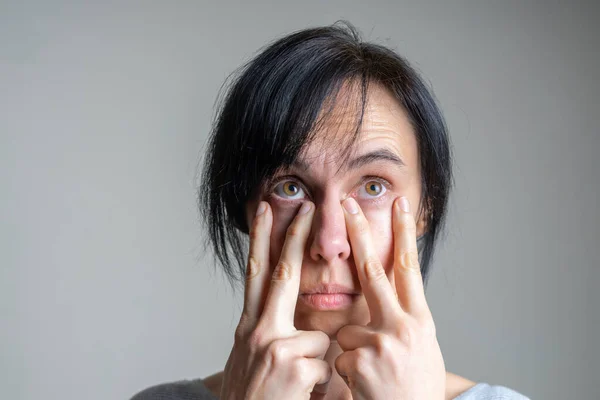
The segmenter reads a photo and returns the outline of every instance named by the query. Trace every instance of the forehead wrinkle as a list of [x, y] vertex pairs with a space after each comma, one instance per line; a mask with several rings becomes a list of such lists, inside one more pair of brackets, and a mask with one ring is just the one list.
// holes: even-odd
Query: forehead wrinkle
[[357, 148], [369, 148], [370, 151], [377, 149], [387, 149], [396, 155], [405, 162], [404, 154], [401, 135], [400, 133], [393, 129], [388, 127], [387, 129], [372, 129], [363, 134], [356, 145]]
[[[378, 84], [369, 87], [369, 93], [357, 139], [345, 160], [340, 156], [341, 150], [335, 150], [347, 142], [343, 139], [351, 134], [350, 130], [356, 127], [357, 119], [356, 110], [349, 104], [347, 97], [345, 102], [338, 97], [333, 107], [326, 117], [322, 115], [321, 123], [314, 141], [302, 152], [291, 167], [307, 173], [316, 162], [317, 171], [326, 172], [328, 165], [338, 165], [338, 170], [333, 174], [324, 175], [336, 176], [349, 170], [349, 166], [358, 157], [375, 150], [386, 149], [397, 156], [404, 165], [412, 164], [412, 158], [404, 158], [410, 154], [412, 145], [413, 128], [403, 108], [392, 96], [386, 88]], [[369, 150], [360, 152], [366, 146]], [[394, 164], [400, 167], [400, 162]], [[403, 155], [405, 149], [408, 153]]]
[[[396, 150], [396, 146], [383, 145], [379, 144], [376, 146], [371, 146], [372, 148], [359, 154], [355, 151], [355, 156], [350, 158], [345, 162], [340, 163], [336, 158], [326, 156], [325, 154], [319, 157], [314, 157], [314, 163], [319, 164], [314, 167], [314, 170], [319, 171], [318, 175], [330, 176], [335, 177], [352, 170], [357, 170], [368, 165], [375, 164], [387, 164], [394, 168], [401, 168], [406, 165], [400, 153]], [[311, 164], [308, 160], [298, 159], [291, 167], [291, 169], [296, 168], [306, 173], [311, 169]], [[336, 165], [338, 167], [334, 173], [327, 173], [330, 169], [334, 169]], [[312, 173], [308, 175], [317, 175]], [[328, 168], [330, 166], [333, 168]]]
[[400, 167], [404, 166], [405, 164], [401, 158], [388, 148], [382, 147], [384, 148], [379, 148], [373, 151], [367, 152], [351, 160], [349, 163], [345, 164], [346, 170], [354, 169], [358, 169], [362, 166], [378, 162], [392, 163], [394, 165]]

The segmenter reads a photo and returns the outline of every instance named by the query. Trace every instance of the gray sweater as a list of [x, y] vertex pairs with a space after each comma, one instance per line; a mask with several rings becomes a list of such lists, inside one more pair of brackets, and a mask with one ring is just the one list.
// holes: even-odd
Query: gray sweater
[[[175, 382], [159, 384], [148, 388], [136, 394], [131, 400], [218, 400], [204, 385], [201, 379], [195, 380], [184, 380]], [[521, 394], [503, 386], [494, 386], [484, 383], [479, 383], [472, 388], [458, 396], [453, 400], [531, 400]]]

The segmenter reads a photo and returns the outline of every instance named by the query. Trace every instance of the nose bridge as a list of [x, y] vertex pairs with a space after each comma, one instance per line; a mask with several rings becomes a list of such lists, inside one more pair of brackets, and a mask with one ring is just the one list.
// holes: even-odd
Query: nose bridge
[[337, 258], [346, 260], [350, 254], [350, 246], [348, 239], [343, 210], [339, 199], [330, 197], [317, 204], [316, 205], [316, 212], [313, 222], [311, 235], [310, 256], [314, 261], [325, 260], [328, 264]]

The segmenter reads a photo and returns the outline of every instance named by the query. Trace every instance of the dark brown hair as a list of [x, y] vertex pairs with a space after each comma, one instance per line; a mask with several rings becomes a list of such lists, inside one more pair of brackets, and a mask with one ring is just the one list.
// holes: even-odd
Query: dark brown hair
[[445, 220], [449, 194], [452, 182], [450, 145], [445, 121], [432, 93], [419, 75], [404, 58], [385, 46], [362, 41], [358, 32], [351, 24], [344, 22], [330, 26], [305, 29], [286, 36], [270, 44], [240, 70], [230, 85], [218, 110], [211, 135], [202, 175], [203, 182], [198, 191], [201, 214], [208, 231], [207, 245], [211, 245], [217, 259], [232, 284], [244, 280], [248, 229], [245, 213], [246, 204], [257, 188], [280, 168], [291, 165], [303, 148], [313, 139], [319, 116], [330, 99], [335, 98], [342, 84], [350, 82], [357, 87], [359, 107], [355, 132], [348, 139], [347, 150], [359, 134], [369, 84], [375, 82], [382, 84], [392, 93], [406, 112], [416, 133], [422, 179], [421, 208], [418, 212], [425, 212], [427, 231], [418, 241], [420, 260], [423, 278], [426, 284], [436, 240]]

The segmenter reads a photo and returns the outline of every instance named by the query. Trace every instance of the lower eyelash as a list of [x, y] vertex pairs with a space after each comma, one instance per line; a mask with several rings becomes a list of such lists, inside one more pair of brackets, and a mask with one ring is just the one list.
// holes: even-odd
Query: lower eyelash
[[362, 180], [360, 188], [363, 189], [365, 184], [372, 181], [377, 182], [383, 186], [385, 191], [381, 194], [379, 196], [375, 197], [370, 196], [371, 199], [374, 200], [384, 197], [387, 192], [387, 191], [391, 190], [391, 185], [385, 179], [377, 177], [369, 176], [367, 177], [366, 178]]
[[[270, 197], [274, 195], [277, 201], [292, 202], [296, 202], [307, 197], [309, 198], [308, 192], [300, 180], [293, 176], [283, 176], [270, 179], [265, 186], [268, 188], [268, 196]], [[288, 180], [296, 183], [304, 192], [306, 197], [298, 199], [291, 199], [280, 196], [275, 193], [277, 186]], [[378, 182], [385, 188], [385, 192], [377, 197], [371, 197], [368, 201], [375, 203], [379, 203], [381, 200], [391, 188], [391, 184], [383, 178], [376, 176], [366, 176], [361, 180], [360, 187], [364, 186], [367, 182], [372, 181]]]

